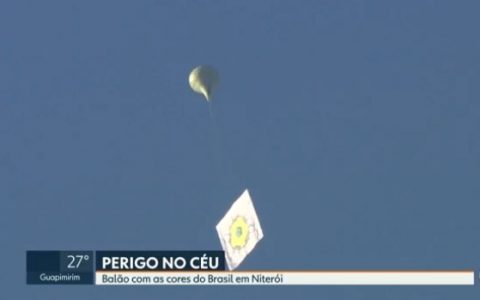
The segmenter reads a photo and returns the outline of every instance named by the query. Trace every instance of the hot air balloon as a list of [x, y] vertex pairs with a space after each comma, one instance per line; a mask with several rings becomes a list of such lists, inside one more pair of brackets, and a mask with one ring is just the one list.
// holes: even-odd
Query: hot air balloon
[[205, 97], [208, 102], [211, 101], [212, 93], [214, 89], [218, 83], [218, 72], [211, 66], [206, 65], [202, 65], [197, 67], [192, 70], [189, 76], [189, 83], [191, 88], [196, 92], [201, 94]]

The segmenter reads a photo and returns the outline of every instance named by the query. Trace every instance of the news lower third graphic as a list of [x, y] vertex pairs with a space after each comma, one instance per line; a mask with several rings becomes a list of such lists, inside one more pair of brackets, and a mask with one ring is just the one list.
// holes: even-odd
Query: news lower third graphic
[[26, 251], [26, 282], [30, 285], [204, 285], [212, 286], [219, 285], [376, 285], [448, 285], [471, 286], [475, 284], [475, 270], [269, 270], [229, 271], [226, 267], [225, 255], [224, 251]]

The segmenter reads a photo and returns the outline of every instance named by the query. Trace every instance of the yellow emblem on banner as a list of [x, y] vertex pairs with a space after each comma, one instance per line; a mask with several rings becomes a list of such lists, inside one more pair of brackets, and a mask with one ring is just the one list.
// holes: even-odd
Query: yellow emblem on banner
[[244, 217], [240, 216], [237, 216], [232, 223], [230, 227], [230, 242], [231, 246], [235, 249], [240, 249], [244, 247], [247, 243], [249, 235], [249, 226], [246, 221]]

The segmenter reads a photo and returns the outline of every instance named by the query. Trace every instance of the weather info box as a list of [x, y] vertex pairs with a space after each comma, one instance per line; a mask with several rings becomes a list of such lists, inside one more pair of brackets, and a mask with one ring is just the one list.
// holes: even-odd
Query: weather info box
[[94, 284], [94, 260], [93, 251], [27, 251], [26, 255], [27, 277], [27, 284]]

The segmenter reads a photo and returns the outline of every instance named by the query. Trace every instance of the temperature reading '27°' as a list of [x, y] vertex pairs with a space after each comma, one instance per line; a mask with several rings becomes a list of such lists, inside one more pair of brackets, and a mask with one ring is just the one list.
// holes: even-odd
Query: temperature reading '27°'
[[88, 256], [90, 255], [68, 255], [69, 262], [67, 268], [71, 269], [75, 269], [79, 268], [79, 267], [83, 261], [88, 261], [90, 257]]

